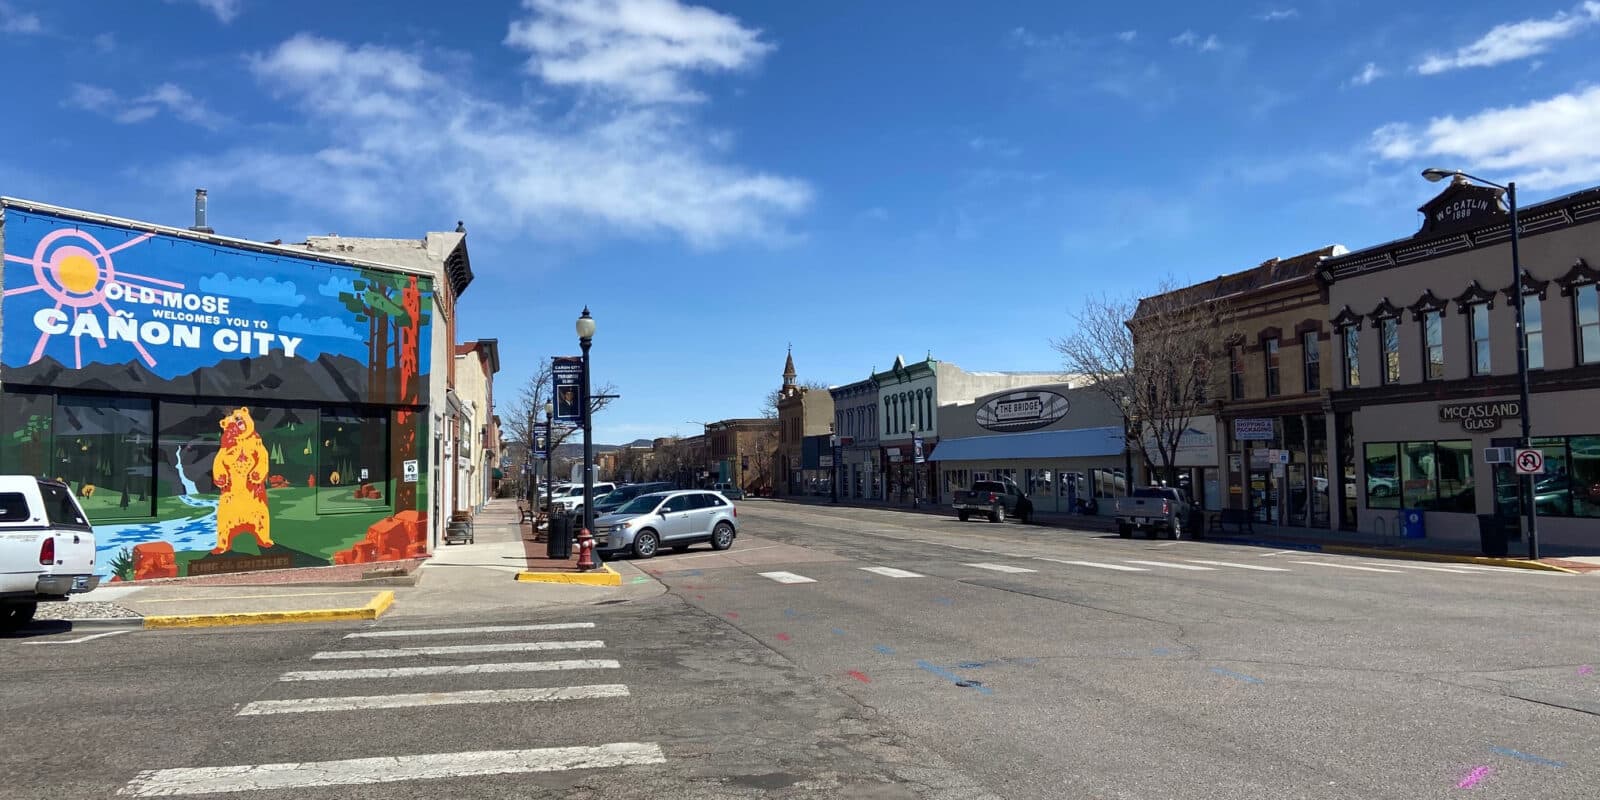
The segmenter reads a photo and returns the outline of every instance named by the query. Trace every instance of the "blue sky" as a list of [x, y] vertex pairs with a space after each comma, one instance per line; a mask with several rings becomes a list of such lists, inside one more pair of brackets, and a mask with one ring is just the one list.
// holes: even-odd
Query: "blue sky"
[[691, 421], [755, 415], [792, 342], [801, 378], [842, 384], [906, 356], [933, 355], [971, 369], [1049, 370], [1059, 366], [1048, 340], [1066, 333], [1085, 294], [1147, 292], [1163, 279], [1200, 280], [1336, 242], [1357, 248], [1413, 233], [1417, 207], [1438, 189], [1415, 175], [1432, 163], [1518, 183], [1526, 203], [1600, 182], [1600, 99], [1591, 56], [1600, 40], [1600, 3], [1334, 2], [1124, 4], [836, 2], [687, 5], [676, 0], [475, 0], [446, 7], [426, 1], [152, 0], [60, 3], [0, 0], [0, 62], [7, 71], [0, 192], [123, 216], [187, 225], [193, 187], [211, 189], [211, 225], [228, 235], [297, 241], [314, 234], [416, 237], [466, 221], [477, 279], [462, 301], [459, 335], [500, 339], [502, 405], [540, 357], [576, 351], [571, 322], [586, 302], [598, 320], [595, 377], [616, 383], [624, 397], [597, 422], [601, 442], [699, 430]]

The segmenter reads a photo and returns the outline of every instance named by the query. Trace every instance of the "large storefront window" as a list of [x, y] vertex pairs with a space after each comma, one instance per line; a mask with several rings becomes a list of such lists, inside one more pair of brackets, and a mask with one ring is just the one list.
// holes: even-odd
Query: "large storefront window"
[[21, 474], [39, 477], [54, 477], [50, 467], [54, 459], [51, 442], [51, 432], [54, 409], [53, 395], [7, 392], [0, 399], [0, 474]]
[[1126, 482], [1123, 470], [1092, 469], [1088, 472], [1095, 499], [1113, 499], [1119, 497], [1126, 496], [1127, 492]]
[[388, 506], [388, 421], [386, 416], [368, 416], [348, 411], [323, 410], [320, 415], [319, 434], [322, 444], [318, 461], [317, 500], [318, 513], [368, 512]]
[[[1534, 478], [1535, 507], [1539, 516], [1600, 518], [1600, 435], [1537, 438], [1531, 443], [1545, 455], [1545, 473]], [[1519, 498], [1524, 479], [1507, 471], [1496, 475], [1496, 506], [1500, 513], [1521, 514]]]
[[51, 476], [65, 480], [73, 489], [91, 520], [96, 522], [154, 517], [153, 427], [154, 413], [151, 400], [116, 397], [58, 396], [53, 427], [53, 462], [50, 467]]
[[1368, 443], [1365, 450], [1368, 508], [1380, 509], [1413, 508], [1441, 511], [1471, 513], [1475, 506], [1471, 441], [1466, 440], [1443, 441]]

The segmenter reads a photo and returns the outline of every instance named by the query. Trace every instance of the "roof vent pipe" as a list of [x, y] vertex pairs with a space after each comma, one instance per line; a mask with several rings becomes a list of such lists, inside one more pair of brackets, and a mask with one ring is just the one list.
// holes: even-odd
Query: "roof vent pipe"
[[194, 209], [194, 224], [189, 230], [205, 234], [211, 234], [215, 231], [207, 225], [207, 190], [203, 188], [197, 188], [195, 192]]

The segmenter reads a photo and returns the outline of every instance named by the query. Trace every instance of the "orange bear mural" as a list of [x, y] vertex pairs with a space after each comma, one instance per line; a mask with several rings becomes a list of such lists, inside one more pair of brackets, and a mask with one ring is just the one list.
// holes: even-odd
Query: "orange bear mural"
[[234, 536], [246, 532], [252, 533], [262, 549], [274, 546], [270, 534], [270, 514], [267, 503], [266, 482], [269, 465], [269, 456], [248, 409], [240, 407], [218, 422], [222, 432], [221, 446], [213, 461], [212, 480], [221, 492], [217, 512], [217, 545], [211, 552], [217, 554], [230, 552]]

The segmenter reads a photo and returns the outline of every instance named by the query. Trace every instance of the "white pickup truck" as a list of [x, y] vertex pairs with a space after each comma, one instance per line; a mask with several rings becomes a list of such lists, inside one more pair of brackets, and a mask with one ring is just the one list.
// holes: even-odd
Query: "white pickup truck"
[[1131, 538], [1136, 531], [1147, 531], [1152, 539], [1161, 533], [1174, 539], [1184, 538], [1185, 527], [1190, 514], [1191, 506], [1184, 492], [1178, 489], [1164, 486], [1136, 487], [1129, 496], [1116, 498], [1114, 502], [1115, 517], [1119, 534], [1122, 538]]
[[95, 539], [92, 527], [68, 486], [60, 482], [15, 475], [0, 477], [0, 631], [16, 630], [33, 619], [39, 601], [62, 600], [71, 594], [90, 591], [98, 585], [99, 577], [94, 575]]

